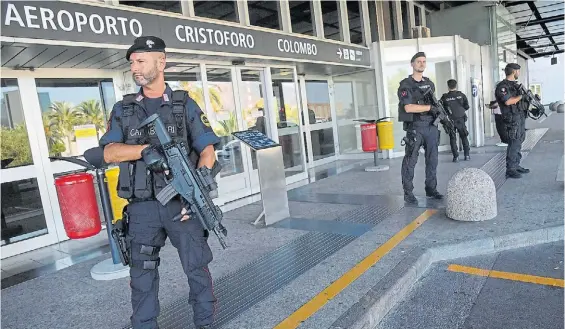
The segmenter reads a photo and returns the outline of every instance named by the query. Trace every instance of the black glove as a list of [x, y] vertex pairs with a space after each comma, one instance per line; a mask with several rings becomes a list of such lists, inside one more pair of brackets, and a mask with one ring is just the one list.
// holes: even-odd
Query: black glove
[[163, 155], [158, 146], [150, 145], [144, 149], [141, 153], [143, 159], [146, 164], [148, 169], [155, 172], [160, 172], [164, 171], [165, 167], [165, 159]]

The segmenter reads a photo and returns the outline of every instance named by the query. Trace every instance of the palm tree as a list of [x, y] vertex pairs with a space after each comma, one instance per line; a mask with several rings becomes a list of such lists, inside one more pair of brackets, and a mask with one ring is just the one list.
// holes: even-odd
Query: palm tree
[[49, 127], [56, 132], [54, 135], [66, 136], [66, 149], [70, 150], [72, 139], [72, 134], [74, 126], [80, 121], [81, 114], [77, 112], [72, 104], [68, 102], [60, 102], [56, 101], [51, 104], [49, 108], [51, 110], [47, 114], [48, 121], [50, 122]]
[[81, 120], [85, 124], [91, 124], [95, 125], [97, 138], [99, 141], [99, 131], [104, 132], [105, 128], [105, 122], [101, 106], [99, 101], [94, 99], [81, 102], [76, 108], [80, 114]]
[[[187, 91], [190, 97], [198, 104], [200, 108], [204, 111], [205, 107], [203, 88], [198, 86], [193, 82], [185, 81], [181, 81], [180, 84], [181, 89]], [[218, 91], [216, 86], [209, 86], [208, 90], [209, 92], [209, 96], [212, 109], [215, 113], [219, 112], [222, 108], [222, 103], [219, 91]]]

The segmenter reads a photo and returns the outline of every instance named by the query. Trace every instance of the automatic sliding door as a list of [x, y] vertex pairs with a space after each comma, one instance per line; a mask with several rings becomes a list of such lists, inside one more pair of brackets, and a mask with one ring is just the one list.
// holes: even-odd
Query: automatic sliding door
[[[40, 172], [41, 164], [41, 158], [37, 140], [37, 131], [33, 127], [33, 121], [28, 114], [32, 109], [33, 97], [23, 100], [20, 96], [20, 86], [17, 79], [11, 79], [1, 78], [1, 136], [2, 140], [1, 157], [1, 214], [2, 256], [7, 257], [34, 249], [57, 241], [57, 234], [49, 202], [49, 198], [44, 174]], [[33, 87], [33, 79], [25, 79], [25, 92], [29, 92]], [[44, 210], [44, 204], [49, 207]]]
[[305, 117], [309, 121], [310, 133], [308, 146], [311, 150], [314, 164], [335, 159], [336, 152], [334, 138], [334, 131], [330, 98], [329, 85], [327, 81], [305, 81], [305, 88], [307, 105]]

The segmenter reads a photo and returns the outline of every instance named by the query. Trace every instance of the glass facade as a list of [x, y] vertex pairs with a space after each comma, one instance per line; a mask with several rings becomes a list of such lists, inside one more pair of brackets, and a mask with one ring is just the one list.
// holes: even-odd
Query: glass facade
[[[298, 63], [260, 59], [237, 65], [221, 54], [174, 53], [165, 72], [166, 81], [174, 89], [185, 89], [206, 114], [214, 131], [221, 139], [215, 154], [223, 168], [219, 176], [220, 204], [238, 200], [258, 192], [257, 163], [255, 153], [233, 137], [232, 132], [255, 128], [281, 144], [285, 174], [288, 184], [308, 179], [307, 169], [339, 159], [371, 158], [373, 154], [363, 154], [358, 119], [374, 119], [386, 112], [376, 106], [380, 96], [377, 90], [375, 71], [368, 67], [336, 65], [337, 70], [332, 70], [332, 65], [310, 62]], [[78, 169], [48, 160], [49, 156], [81, 157], [86, 149], [96, 146], [101, 135], [105, 132], [110, 113], [120, 95], [137, 91], [138, 87], [128, 80], [127, 63], [120, 65], [118, 59], [112, 68], [96, 70], [114, 58], [109, 56], [96, 63], [95, 55], [76, 50], [77, 54], [97, 64], [86, 69], [72, 68], [52, 68], [28, 72], [9, 71], [17, 78], [2, 78], [1, 120], [2, 154], [2, 244], [8, 245], [18, 241], [49, 235], [56, 240], [65, 236], [57, 206], [47, 207], [47, 203], [56, 204], [57, 198], [52, 178]], [[136, 8], [145, 13], [166, 12], [167, 16], [192, 17], [199, 21], [212, 20], [227, 25], [276, 30], [284, 34], [305, 35], [315, 39], [327, 39], [335, 43], [364, 45], [377, 39], [370, 19], [364, 15], [378, 9], [386, 9], [387, 37], [394, 35], [395, 25], [389, 14], [395, 12], [389, 4], [382, 6], [376, 2], [332, 0], [324, 1], [219, 1], [102, 1], [106, 7]], [[386, 48], [384, 54], [384, 78], [387, 94], [384, 98], [392, 116], [397, 118], [397, 83], [409, 74], [410, 67], [406, 64], [416, 48], [409, 45], [395, 49]], [[446, 50], [437, 44], [426, 46], [425, 51], [438, 58], [429, 64], [429, 76], [445, 69]], [[417, 25], [427, 17], [428, 12], [417, 6], [415, 10]], [[394, 119], [395, 141], [399, 141], [403, 132]], [[27, 98], [22, 102], [20, 95], [21, 81], [25, 81]], [[402, 4], [403, 18], [408, 7], [415, 4], [408, 1]], [[406, 18], [403, 23], [406, 31]]]

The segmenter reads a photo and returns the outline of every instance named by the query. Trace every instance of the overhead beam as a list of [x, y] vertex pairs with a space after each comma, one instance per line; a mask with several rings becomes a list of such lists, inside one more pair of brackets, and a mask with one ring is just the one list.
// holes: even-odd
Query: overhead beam
[[515, 6], [523, 4], [526, 4], [531, 1], [504, 1], [504, 6], [507, 7]]
[[544, 38], [549, 38], [551, 42], [552, 43], [554, 44], [555, 42], [552, 37], [559, 36], [561, 36], [565, 34], [565, 32], [557, 32], [553, 33], [547, 33], [543, 35], [525, 37], [520, 40], [526, 41], [539, 39]]
[[565, 43], [565, 42], [557, 42], [552, 44], [535, 45], [531, 45], [527, 44], [526, 43], [527, 47], [519, 47], [519, 49], [537, 48], [541, 48], [555, 46], [564, 45]]
[[545, 56], [549, 56], [565, 52], [565, 50], [555, 50], [557, 51], [549, 52], [539, 53], [531, 54], [530, 57], [535, 58], [543, 57]]
[[[543, 19], [540, 14], [533, 2], [528, 2], [528, 7], [529, 5], [530, 9], [534, 14], [537, 20], [541, 20]], [[546, 35], [548, 35], [548, 37], [551, 43], [555, 43], [555, 40], [550, 36], [550, 33], [545, 24], [546, 23], [542, 23], [540, 24]], [[556, 46], [554, 46], [556, 50], [558, 50], [560, 49]]]
[[545, 18], [527, 21], [521, 22], [516, 23], [516, 26], [519, 27], [531, 26], [541, 24], [549, 23], [557, 21], [561, 21], [565, 19], [565, 15], [563, 13], [562, 15], [558, 15]]

